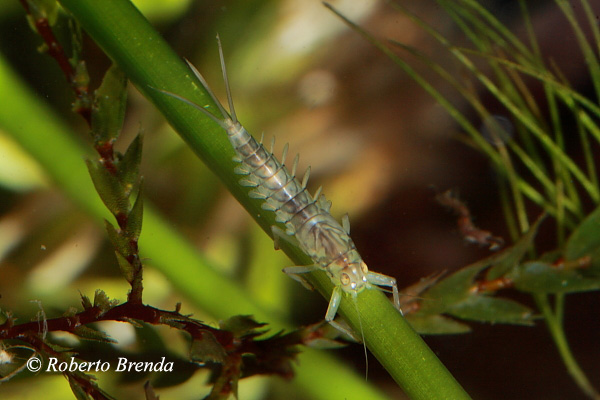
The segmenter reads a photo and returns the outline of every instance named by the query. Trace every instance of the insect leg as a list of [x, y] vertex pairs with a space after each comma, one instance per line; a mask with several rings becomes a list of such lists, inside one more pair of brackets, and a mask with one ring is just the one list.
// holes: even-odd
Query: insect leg
[[314, 290], [314, 287], [304, 278], [300, 275], [307, 273], [312, 272], [319, 269], [316, 265], [307, 265], [305, 266], [294, 266], [283, 268], [283, 272], [290, 276], [293, 279], [299, 282], [306, 288], [310, 290]]
[[368, 282], [375, 285], [387, 287], [392, 288], [393, 297], [394, 305], [400, 312], [402, 315], [402, 311], [400, 306], [399, 293], [397, 286], [396, 279], [392, 277], [379, 273], [369, 271], [366, 276]]
[[276, 226], [272, 226], [271, 228], [273, 235], [274, 244], [275, 250], [279, 250], [281, 241], [284, 241], [296, 247], [300, 247], [299, 246], [298, 240], [294, 237], [287, 234], [283, 230]]
[[358, 343], [362, 341], [354, 335], [354, 333], [343, 325], [335, 321], [334, 319], [337, 313], [342, 297], [342, 291], [341, 286], [336, 286], [333, 290], [332, 294], [326, 314], [325, 319], [326, 321], [339, 331], [348, 336]]

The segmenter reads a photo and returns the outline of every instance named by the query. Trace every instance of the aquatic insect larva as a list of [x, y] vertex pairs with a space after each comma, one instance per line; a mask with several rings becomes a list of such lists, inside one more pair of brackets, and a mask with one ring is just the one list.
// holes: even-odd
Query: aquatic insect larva
[[313, 265], [286, 267], [284, 272], [307, 286], [305, 279], [300, 275], [321, 269], [326, 272], [335, 286], [329, 304], [325, 320], [341, 331], [355, 337], [345, 327], [334, 321], [343, 293], [350, 294], [356, 306], [356, 297], [362, 290], [380, 286], [391, 288], [395, 307], [400, 310], [399, 295], [395, 278], [382, 274], [369, 271], [349, 235], [350, 229], [348, 218], [344, 218], [341, 225], [329, 212], [331, 204], [320, 194], [321, 188], [313, 197], [306, 189], [309, 171], [301, 182], [295, 177], [298, 156], [294, 161], [291, 174], [284, 164], [287, 148], [286, 144], [281, 162], [269, 151], [246, 130], [237, 119], [232, 99], [220, 40], [217, 35], [221, 66], [226, 89], [230, 112], [229, 114], [216, 97], [201, 74], [188, 62], [189, 66], [218, 107], [223, 119], [219, 118], [200, 106], [176, 94], [162, 90], [161, 92], [184, 102], [196, 108], [221, 126], [227, 133], [230, 142], [236, 153], [235, 161], [239, 163], [234, 172], [244, 176], [239, 183], [254, 188], [250, 193], [250, 197], [264, 199], [262, 208], [275, 213], [277, 221], [283, 223], [286, 228], [285, 232], [277, 227], [272, 227], [276, 249], [280, 240], [285, 240], [297, 246], [312, 258]]

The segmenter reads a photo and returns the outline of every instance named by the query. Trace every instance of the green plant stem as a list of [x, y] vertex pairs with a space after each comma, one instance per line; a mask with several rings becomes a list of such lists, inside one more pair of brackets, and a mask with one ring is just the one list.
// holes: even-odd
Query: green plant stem
[[588, 379], [583, 371], [578, 364], [573, 355], [570, 348], [563, 328], [562, 321], [563, 295], [558, 295], [556, 300], [557, 304], [556, 311], [553, 311], [550, 305], [548, 295], [534, 294], [534, 298], [538, 307], [541, 311], [553, 340], [568, 371], [576, 383], [585, 394], [591, 398], [596, 400], [600, 399], [600, 395], [595, 389]]

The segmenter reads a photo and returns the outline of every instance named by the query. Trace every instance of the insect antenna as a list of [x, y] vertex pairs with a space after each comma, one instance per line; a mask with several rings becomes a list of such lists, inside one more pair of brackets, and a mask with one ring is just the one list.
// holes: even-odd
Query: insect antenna
[[226, 129], [227, 127], [224, 121], [218, 118], [214, 115], [205, 109], [201, 106], [183, 97], [172, 92], [156, 88], [152, 86], [148, 86], [149, 88], [157, 91], [181, 101], [191, 106], [200, 111], [208, 117], [212, 119], [215, 123], [219, 124], [222, 128]]
[[361, 338], [363, 345], [365, 361], [365, 381], [369, 380], [368, 379], [368, 373], [369, 367], [368, 360], [368, 356], [363, 329], [361, 316], [358, 307], [358, 303], [355, 297], [353, 300], [358, 319], [360, 328]]
[[217, 39], [219, 51], [221, 67], [226, 88], [226, 91], [230, 113], [225, 109], [212, 90], [203, 76], [193, 64], [189, 60], [184, 59], [188, 66], [216, 105], [224, 120], [222, 120], [201, 106], [183, 97], [171, 92], [150, 86], [150, 88], [177, 99], [195, 108], [203, 113], [223, 128], [227, 130], [228, 128], [227, 120], [238, 123], [237, 117], [235, 111], [231, 94], [228, 77], [226, 69], [222, 47], [219, 35], [217, 33]]
[[[217, 106], [220, 112], [225, 120], [230, 119], [237, 123], [237, 120], [233, 119], [225, 109], [212, 90], [205, 79], [202, 75], [189, 60], [185, 59], [185, 61], [196, 77], [199, 80], [203, 87]], [[219, 119], [214, 115], [202, 107], [190, 101], [172, 93], [163, 91], [163, 92], [181, 100], [187, 103], [204, 112], [205, 114], [225, 128], [226, 126], [223, 121]]]

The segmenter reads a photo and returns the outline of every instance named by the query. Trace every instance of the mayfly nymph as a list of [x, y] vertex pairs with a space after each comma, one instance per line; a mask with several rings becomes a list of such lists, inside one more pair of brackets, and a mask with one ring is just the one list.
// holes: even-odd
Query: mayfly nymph
[[220, 40], [217, 35], [221, 65], [230, 112], [226, 111], [197, 69], [188, 61], [189, 67], [216, 104], [223, 118], [221, 119], [200, 106], [174, 93], [162, 90], [159, 91], [196, 108], [214, 121], [226, 131], [230, 142], [236, 153], [235, 161], [240, 164], [234, 169], [236, 173], [244, 176], [239, 184], [255, 188], [248, 195], [264, 200], [262, 208], [275, 213], [277, 222], [284, 224], [286, 228], [285, 232], [277, 227], [272, 227], [276, 249], [280, 240], [285, 240], [297, 246], [311, 258], [314, 264], [310, 265], [286, 267], [283, 271], [288, 275], [306, 285], [306, 281], [300, 275], [318, 270], [322, 270], [326, 272], [334, 285], [325, 320], [341, 331], [354, 337], [345, 327], [334, 321], [342, 298], [343, 293], [349, 294], [356, 305], [356, 296], [363, 290], [379, 286], [391, 288], [395, 307], [400, 311], [399, 294], [395, 278], [382, 274], [369, 271], [349, 235], [350, 229], [348, 217], [344, 217], [341, 224], [329, 213], [331, 204], [321, 193], [320, 187], [313, 197], [306, 188], [309, 174], [309, 169], [301, 182], [296, 178], [297, 156], [294, 161], [290, 173], [284, 163], [287, 151], [287, 144], [284, 149], [281, 163], [273, 154], [273, 150], [269, 151], [246, 130], [237, 119], [232, 99]]

